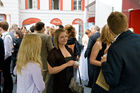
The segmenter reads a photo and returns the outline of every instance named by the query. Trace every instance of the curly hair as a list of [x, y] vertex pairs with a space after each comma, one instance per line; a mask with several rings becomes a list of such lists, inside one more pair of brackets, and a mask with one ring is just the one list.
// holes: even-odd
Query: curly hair
[[71, 25], [66, 25], [64, 29], [65, 29], [67, 34], [68, 34], [68, 38], [74, 37], [75, 39], [76, 35], [75, 28]]

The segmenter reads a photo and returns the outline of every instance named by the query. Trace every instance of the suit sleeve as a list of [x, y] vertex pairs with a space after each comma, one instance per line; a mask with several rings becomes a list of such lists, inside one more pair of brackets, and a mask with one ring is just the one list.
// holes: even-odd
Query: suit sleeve
[[102, 65], [103, 74], [107, 83], [111, 86], [117, 86], [117, 84], [119, 84], [121, 74], [123, 65], [123, 61], [117, 50], [110, 48], [109, 47], [107, 58], [107, 62], [103, 62]]
[[49, 35], [47, 42], [48, 42], [47, 45], [48, 52], [50, 52], [50, 51], [53, 47], [51, 39], [51, 37]]
[[83, 56], [88, 57], [89, 57], [91, 52], [93, 42], [92, 37], [90, 37], [88, 43], [87, 50], [86, 48], [85, 55]]

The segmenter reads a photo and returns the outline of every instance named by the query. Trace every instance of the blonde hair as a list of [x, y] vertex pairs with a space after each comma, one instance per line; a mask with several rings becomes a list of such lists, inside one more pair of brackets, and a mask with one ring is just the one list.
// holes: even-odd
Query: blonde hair
[[35, 34], [27, 34], [23, 39], [21, 44], [19, 50], [17, 58], [17, 63], [16, 67], [17, 73], [18, 71], [21, 75], [21, 71], [22, 67], [26, 67], [26, 64], [30, 62], [41, 64], [40, 65], [42, 69], [42, 64], [40, 54], [41, 50], [41, 46], [42, 42], [39, 36]]
[[108, 25], [105, 25], [102, 29], [101, 34], [98, 40], [100, 40], [104, 43], [106, 44], [111, 43], [114, 39], [113, 35], [109, 32], [109, 28]]
[[48, 29], [49, 33], [50, 36], [54, 36], [55, 30], [54, 28], [50, 28]]
[[54, 46], [58, 49], [59, 48], [59, 44], [58, 40], [59, 36], [62, 32], [66, 32], [65, 31], [64, 29], [57, 29], [54, 34]]

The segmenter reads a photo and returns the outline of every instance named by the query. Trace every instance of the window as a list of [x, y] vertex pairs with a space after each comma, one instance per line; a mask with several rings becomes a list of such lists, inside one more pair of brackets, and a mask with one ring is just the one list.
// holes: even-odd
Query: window
[[74, 0], [74, 10], [81, 10], [82, 8], [82, 0]]
[[51, 1], [52, 5], [51, 3], [52, 7], [52, 9], [57, 10], [61, 9], [60, 8], [60, 0], [53, 0]]
[[28, 8], [31, 9], [37, 9], [37, 3], [38, 5], [37, 0], [28, 0]]

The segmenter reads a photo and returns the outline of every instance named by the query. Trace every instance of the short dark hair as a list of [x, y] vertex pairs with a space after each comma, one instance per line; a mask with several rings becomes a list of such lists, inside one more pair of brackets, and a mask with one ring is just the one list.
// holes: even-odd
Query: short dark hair
[[3, 30], [7, 31], [9, 27], [9, 26], [8, 22], [4, 21], [2, 21], [1, 23], [0, 21], [0, 26]]
[[126, 31], [128, 24], [127, 16], [124, 14], [120, 12], [112, 12], [109, 16], [107, 20], [108, 25], [110, 29], [113, 33], [117, 35], [121, 33]]
[[35, 30], [37, 31], [41, 31], [42, 29], [43, 27], [44, 29], [45, 24], [43, 22], [39, 22], [35, 24]]
[[15, 33], [18, 34], [19, 38], [23, 38], [23, 35], [21, 31], [20, 30], [16, 30]]
[[58, 25], [59, 27], [59, 29], [64, 29], [64, 26], [62, 25]]
[[35, 29], [35, 26], [34, 25], [30, 27], [30, 31], [33, 33]]

